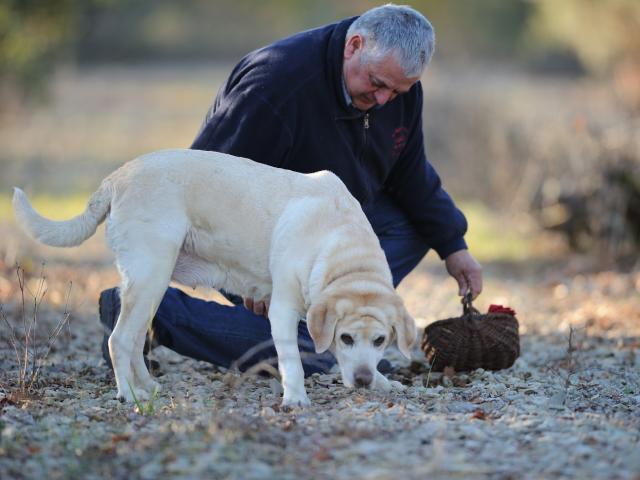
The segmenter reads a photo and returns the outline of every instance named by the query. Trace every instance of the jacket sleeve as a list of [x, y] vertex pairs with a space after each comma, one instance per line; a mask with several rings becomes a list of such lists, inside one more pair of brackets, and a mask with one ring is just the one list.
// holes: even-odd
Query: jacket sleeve
[[416, 85], [417, 97], [414, 106], [414, 116], [409, 132], [407, 143], [386, 181], [385, 187], [398, 204], [407, 214], [430, 247], [434, 249], [442, 259], [459, 250], [467, 248], [464, 238], [467, 228], [467, 222], [465, 216], [455, 205], [448, 193], [443, 189], [439, 175], [426, 158], [422, 127], [422, 86]]
[[254, 91], [250, 93], [242, 93], [220, 94], [207, 115], [199, 133], [191, 146], [192, 149], [216, 151], [250, 159], [265, 164], [278, 167], [283, 165], [290, 152], [293, 138], [292, 133], [272, 106]]

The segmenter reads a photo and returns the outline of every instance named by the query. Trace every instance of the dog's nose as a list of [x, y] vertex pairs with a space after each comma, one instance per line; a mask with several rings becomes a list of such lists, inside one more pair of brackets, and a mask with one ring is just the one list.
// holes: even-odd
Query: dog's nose
[[354, 383], [356, 387], [367, 387], [371, 384], [373, 379], [373, 375], [370, 369], [366, 367], [360, 367], [355, 370], [354, 376]]

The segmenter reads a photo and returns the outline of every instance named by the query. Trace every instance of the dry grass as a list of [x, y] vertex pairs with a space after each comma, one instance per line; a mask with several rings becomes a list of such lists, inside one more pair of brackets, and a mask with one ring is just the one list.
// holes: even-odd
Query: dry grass
[[43, 383], [47, 379], [41, 379], [41, 372], [57, 339], [67, 324], [70, 316], [68, 309], [68, 303], [71, 292], [71, 283], [69, 283], [64, 310], [56, 324], [49, 330], [47, 325], [39, 321], [39, 314], [47, 293], [46, 278], [44, 274], [44, 264], [36, 282], [29, 281], [22, 266], [15, 266], [15, 278], [19, 291], [18, 303], [19, 307], [17, 312], [6, 313], [0, 303], [0, 318], [4, 324], [2, 340], [8, 344], [15, 355], [15, 373], [13, 379], [9, 379], [9, 383], [0, 385], [8, 398], [17, 403], [38, 396]]

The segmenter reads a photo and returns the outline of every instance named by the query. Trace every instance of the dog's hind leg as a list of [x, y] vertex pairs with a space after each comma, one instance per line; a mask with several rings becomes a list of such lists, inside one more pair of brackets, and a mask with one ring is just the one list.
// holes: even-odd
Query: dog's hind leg
[[137, 335], [136, 323], [139, 323], [142, 306], [136, 303], [137, 287], [134, 280], [126, 279], [120, 289], [121, 297], [121, 310], [115, 327], [109, 339], [109, 349], [117, 385], [117, 400], [131, 402], [135, 399], [143, 399], [147, 397], [146, 392], [138, 388], [132, 367], [132, 357], [134, 353], [135, 345], [134, 339]]
[[129, 244], [125, 253], [117, 256], [117, 263], [123, 277], [123, 284], [121, 288], [121, 311], [115, 328], [109, 339], [109, 347], [118, 389], [117, 398], [122, 401], [134, 402], [134, 394], [137, 399], [146, 399], [156, 384], [148, 372], [144, 363], [143, 355], [144, 335], [169, 284], [179, 249], [179, 243], [168, 240], [160, 240], [151, 234], [144, 237], [144, 241], [137, 245]]
[[[145, 325], [141, 331], [137, 335], [135, 342], [131, 363], [137, 385], [145, 390], [149, 393], [152, 394], [161, 390], [160, 385], [150, 374], [144, 362], [144, 355], [138, 355], [138, 352], [143, 352], [147, 334], [149, 330], [148, 325]], [[151, 310], [155, 312], [158, 306], [157, 305]]]

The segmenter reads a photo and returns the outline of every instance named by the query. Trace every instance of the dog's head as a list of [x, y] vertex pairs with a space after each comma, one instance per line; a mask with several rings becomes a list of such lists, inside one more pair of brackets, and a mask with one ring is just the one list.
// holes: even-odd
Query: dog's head
[[312, 305], [307, 314], [308, 328], [318, 353], [331, 349], [334, 354], [340, 367], [344, 384], [349, 387], [375, 387], [376, 369], [386, 347], [396, 340], [399, 349], [405, 357], [410, 358], [410, 349], [416, 339], [417, 334], [414, 320], [407, 312], [400, 298], [394, 291], [351, 294], [347, 292], [337, 292], [332, 295], [326, 295]]

